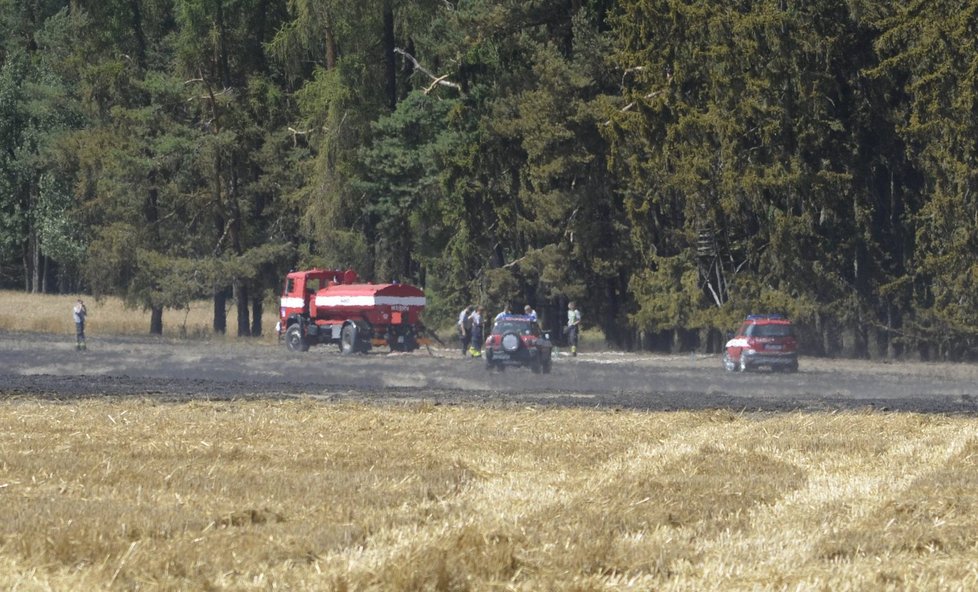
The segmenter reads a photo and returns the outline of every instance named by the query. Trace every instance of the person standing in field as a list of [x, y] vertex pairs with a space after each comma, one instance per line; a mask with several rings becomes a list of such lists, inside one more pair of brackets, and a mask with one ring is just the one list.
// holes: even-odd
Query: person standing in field
[[457, 323], [457, 327], [461, 344], [461, 351], [463, 357], [467, 356], [469, 348], [471, 344], [472, 334], [472, 321], [471, 316], [473, 312], [473, 305], [469, 305], [463, 309], [459, 315]]
[[86, 350], [85, 333], [85, 322], [87, 313], [87, 309], [82, 299], [79, 298], [73, 308], [73, 318], [76, 329], [76, 350]]
[[565, 331], [568, 343], [571, 347], [572, 356], [577, 356], [577, 349], [581, 319], [581, 314], [573, 300], [568, 303], [568, 312], [567, 325]]
[[533, 321], [537, 321], [538, 319], [536, 311], [528, 304], [524, 307], [524, 314], [529, 317]]
[[480, 357], [483, 337], [483, 321], [484, 307], [480, 305], [475, 310], [470, 316], [471, 324], [471, 343], [469, 351], [472, 357]]
[[494, 319], [494, 322], [497, 321], [503, 317], [512, 314], [510, 305], [506, 304], [501, 312], [498, 313]]

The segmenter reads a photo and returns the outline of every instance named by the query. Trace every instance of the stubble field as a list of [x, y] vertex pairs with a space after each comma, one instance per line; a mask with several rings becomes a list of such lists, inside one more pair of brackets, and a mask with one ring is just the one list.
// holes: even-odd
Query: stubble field
[[978, 585], [978, 443], [974, 418], [874, 413], [737, 415], [728, 411], [657, 413], [562, 409], [484, 409], [427, 405], [379, 406], [324, 404], [313, 400], [163, 403], [145, 400], [56, 403], [13, 398], [0, 403], [0, 498], [5, 518], [0, 524], [0, 588], [23, 590], [151, 589], [479, 590], [969, 590]]
[[[472, 369], [450, 359], [378, 357], [348, 360], [331, 353], [296, 359], [267, 344], [209, 349], [96, 336], [82, 359], [57, 337], [45, 340], [18, 334], [0, 341], [0, 469], [0, 589], [39, 590], [971, 590], [978, 584], [978, 422], [972, 409], [973, 367], [883, 367], [811, 361], [797, 377], [725, 375], [713, 360], [559, 359], [549, 383], [518, 373], [484, 391], [473, 391]], [[885, 412], [853, 405], [797, 403], [830, 394], [852, 400], [859, 385], [902, 401], [954, 413]], [[650, 402], [659, 391], [642, 391], [642, 375], [662, 392], [663, 406], [674, 408], [692, 395], [703, 399], [694, 410], [656, 411]], [[759, 386], [765, 394], [756, 407], [786, 411], [736, 410], [734, 393]], [[382, 368], [397, 391], [372, 383], [361, 392], [354, 379], [367, 368]], [[309, 363], [331, 368], [338, 386], [313, 389]], [[591, 384], [622, 375], [634, 392]], [[797, 407], [765, 402], [795, 388]], [[262, 376], [264, 358], [292, 379]], [[171, 391], [145, 388], [162, 377], [171, 381]], [[453, 395], [426, 397], [430, 383]], [[82, 386], [111, 387], [103, 396]], [[207, 389], [198, 397], [188, 390], [199, 383]], [[59, 384], [82, 390], [58, 395]], [[589, 387], [586, 398], [568, 389]]]

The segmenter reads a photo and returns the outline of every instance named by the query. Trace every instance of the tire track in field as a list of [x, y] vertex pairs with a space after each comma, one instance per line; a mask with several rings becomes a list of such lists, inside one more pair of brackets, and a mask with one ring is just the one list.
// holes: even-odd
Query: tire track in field
[[[842, 567], [827, 570], [823, 564], [832, 558], [819, 557], [817, 550], [826, 537], [848, 530], [901, 496], [916, 481], [958, 454], [978, 433], [960, 422], [950, 420], [918, 430], [906, 429], [891, 437], [886, 455], [855, 465], [857, 459], [850, 455], [841, 456], [830, 466], [813, 466], [804, 453], [787, 454], [795, 464], [808, 467], [810, 478], [807, 486], [787, 495], [777, 503], [754, 509], [751, 518], [751, 529], [741, 535], [722, 537], [703, 547], [702, 561], [695, 575], [714, 589], [789, 589], [824, 586], [826, 582], [806, 582], [805, 573], [835, 572], [842, 582], [854, 580], [839, 572]], [[894, 421], [906, 419], [894, 416]]]
[[[852, 470], [860, 450], [839, 457], [831, 466], [813, 466], [807, 453], [794, 450], [769, 450], [770, 456], [807, 470], [807, 485], [790, 491], [770, 504], [746, 503], [744, 528], [725, 529], [714, 536], [696, 537], [697, 524], [652, 524], [647, 528], [611, 532], [615, 541], [599, 541], [596, 564], [584, 570], [578, 565], [552, 566], [553, 561], [561, 561], [560, 544], [576, 545], [577, 561], [582, 561], [581, 540], [565, 541], [555, 524], [563, 517], [575, 517], [584, 507], [600, 515], [605, 501], [608, 519], [622, 518], [613, 512], [640, 511], [644, 504], [658, 504], [660, 500], [641, 498], [625, 505], [620, 498], [621, 485], [637, 476], [668, 473], [707, 449], [712, 453], [736, 450], [747, 444], [763, 453], [768, 447], [759, 431], [777, 423], [780, 429], [791, 429], [790, 420], [778, 418], [764, 422], [703, 423], [690, 430], [673, 429], [671, 436], [654, 443], [642, 443], [574, 477], [551, 472], [512, 473], [479, 483], [445, 504], [463, 511], [448, 511], [449, 519], [384, 533], [367, 541], [368, 553], [346, 554], [346, 564], [354, 582], [364, 577], [381, 582], [393, 571], [454, 553], [469, 532], [484, 537], [481, 552], [497, 543], [503, 555], [517, 553], [522, 566], [509, 578], [516, 578], [521, 569], [546, 573], [591, 573], [589, 584], [617, 589], [688, 589], [779, 588], [775, 582], [803, 578], [803, 567], [815, 560], [814, 547], [827, 531], [843, 529], [896, 497], [932, 467], [956, 455], [975, 434], [952, 423], [929, 426], [919, 432], [904, 430], [886, 442], [887, 453], [881, 458], [871, 458]], [[629, 570], [630, 558], [644, 564], [642, 568]], [[534, 587], [532, 575], [519, 584]], [[655, 554], [652, 562], [637, 557]], [[546, 578], [539, 585], [554, 584]], [[783, 579], [771, 581], [772, 573]], [[450, 518], [462, 514], [459, 522]]]
[[[530, 568], [551, 560], [559, 542], [559, 534], [549, 528], [563, 516], [573, 516], [582, 508], [593, 507], [595, 502], [617, 489], [622, 479], [637, 473], [652, 474], [726, 438], [739, 438], [754, 429], [754, 422], [732, 423], [726, 419], [719, 423], [697, 415], [687, 416], [696, 425], [690, 429], [677, 429], [676, 415], [658, 419], [662, 425], [657, 433], [670, 435], [652, 442], [641, 443], [596, 466], [571, 476], [562, 471], [507, 471], [503, 474], [475, 482], [460, 494], [444, 502], [447, 518], [423, 524], [382, 531], [372, 536], [359, 548], [341, 550], [324, 558], [324, 562], [349, 574], [350, 583], [390, 581], [394, 573], [456, 551], [460, 541], [470, 538], [474, 532], [485, 540], [474, 542], [490, 555], [519, 553], [519, 562]], [[626, 504], [637, 509], [652, 500], [636, 498]], [[502, 549], [492, 550], [492, 545], [502, 545]]]

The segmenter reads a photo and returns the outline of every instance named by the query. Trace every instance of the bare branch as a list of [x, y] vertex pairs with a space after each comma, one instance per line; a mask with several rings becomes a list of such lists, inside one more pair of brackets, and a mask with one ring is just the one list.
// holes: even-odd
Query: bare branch
[[502, 268], [510, 268], [517, 265], [521, 262], [526, 259], [528, 255], [524, 255], [524, 256], [514, 260], [507, 264], [503, 265], [502, 264]]
[[433, 81], [427, 88], [424, 92], [424, 94], [428, 95], [432, 89], [437, 85], [443, 82], [447, 78], [447, 74], [434, 79]]
[[440, 85], [450, 87], [462, 92], [462, 87], [457, 83], [447, 80], [447, 75], [442, 76], [438, 76], [434, 74], [421, 65], [416, 58], [401, 48], [394, 48], [394, 52], [399, 54], [410, 60], [416, 69], [420, 71], [432, 79], [432, 83], [423, 93], [428, 94], [435, 86]]
[[297, 136], [301, 135], [304, 136], [311, 133], [312, 129], [302, 130], [298, 130], [290, 126], [286, 128], [291, 132], [293, 141], [293, 147], [297, 147]]
[[[664, 92], [663, 90], [658, 90], [649, 93], [643, 96], [643, 100], [648, 100], [655, 97]], [[632, 101], [620, 109], [619, 110], [620, 114], [626, 112], [632, 109], [637, 103], [637, 101]], [[613, 121], [609, 119], [603, 125], [610, 125]]]
[[208, 87], [208, 94], [188, 98], [187, 101], [188, 102], [198, 99], [203, 100], [215, 101], [219, 97], [226, 96], [230, 96], [234, 94], [234, 88], [226, 87], [219, 92], [215, 93]]
[[[645, 70], [645, 66], [636, 66], [625, 69], [622, 76], [621, 89], [624, 94], [625, 79], [628, 74], [637, 72], [641, 72]], [[643, 96], [643, 100], [648, 100], [664, 92], [665, 91], [661, 89], [659, 90], [652, 91]], [[637, 105], [637, 101], [632, 101], [620, 109], [619, 112], [622, 113], [629, 111]], [[672, 76], [671, 72], [666, 74], [666, 85], [670, 84], [672, 80]], [[610, 125], [613, 121], [609, 119], [602, 125]]]
[[621, 88], [623, 91], [625, 84], [625, 77], [631, 73], [644, 71], [645, 68], [642, 66], [632, 67], [628, 68], [623, 72], [621, 84]]

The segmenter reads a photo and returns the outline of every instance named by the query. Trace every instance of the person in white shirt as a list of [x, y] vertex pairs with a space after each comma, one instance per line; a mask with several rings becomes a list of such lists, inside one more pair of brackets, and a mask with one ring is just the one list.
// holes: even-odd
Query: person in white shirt
[[461, 351], [464, 358], [467, 354], [471, 344], [472, 334], [472, 330], [471, 315], [474, 309], [473, 305], [468, 305], [463, 309], [459, 315], [457, 325], [461, 346]]
[[87, 314], [87, 310], [83, 300], [79, 298], [73, 308], [73, 318], [76, 328], [76, 350], [86, 350], [85, 335], [85, 322]]
[[537, 321], [538, 319], [536, 311], [529, 305], [526, 305], [524, 309], [524, 314], [534, 321]]
[[568, 303], [568, 315], [566, 331], [568, 343], [571, 345], [572, 356], [576, 356], [581, 318], [581, 314], [573, 300]]

